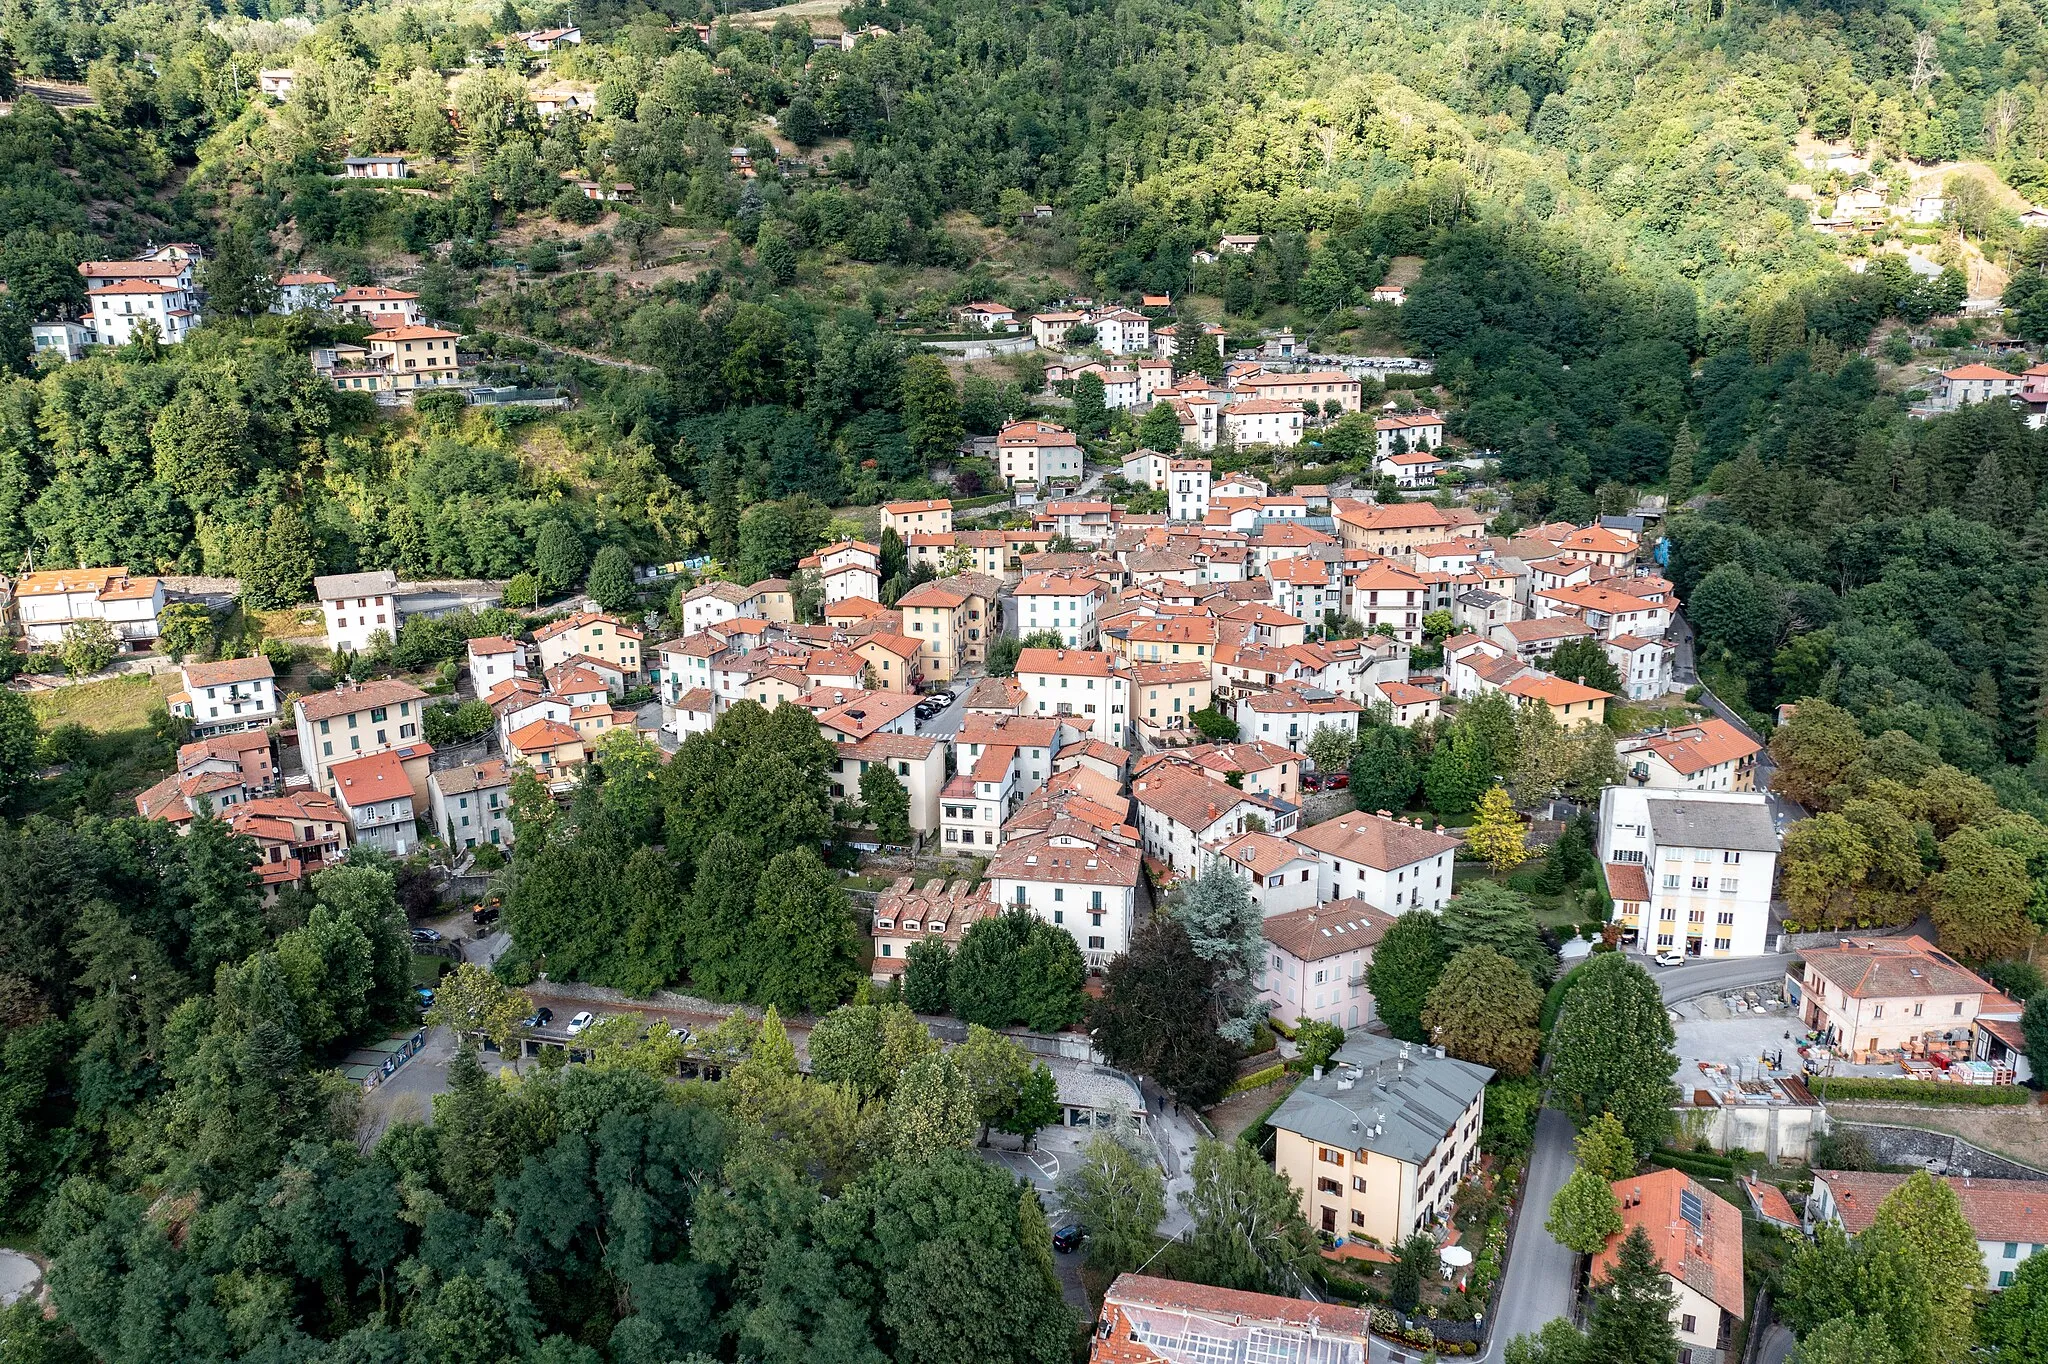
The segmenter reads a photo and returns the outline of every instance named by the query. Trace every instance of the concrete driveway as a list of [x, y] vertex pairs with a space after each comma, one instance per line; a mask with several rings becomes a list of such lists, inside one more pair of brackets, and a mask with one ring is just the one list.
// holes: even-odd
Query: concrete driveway
[[945, 685], [946, 689], [954, 692], [955, 699], [947, 708], [918, 724], [917, 732], [920, 736], [949, 739], [958, 732], [964, 723], [967, 693], [977, 679], [960, 677]]
[[1507, 1342], [1517, 1335], [1536, 1333], [1550, 1320], [1570, 1317], [1574, 1289], [1575, 1253], [1553, 1239], [1544, 1226], [1551, 1202], [1572, 1171], [1574, 1130], [1568, 1118], [1558, 1110], [1546, 1108], [1540, 1111], [1526, 1178], [1521, 1212], [1516, 1225], [1485, 1360], [1496, 1364], [1504, 1358]]

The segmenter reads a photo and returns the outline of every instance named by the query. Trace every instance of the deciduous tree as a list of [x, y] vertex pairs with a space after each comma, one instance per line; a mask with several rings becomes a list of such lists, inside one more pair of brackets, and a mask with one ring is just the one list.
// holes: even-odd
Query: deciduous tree
[[1164, 1178], [1155, 1161], [1118, 1133], [1102, 1132], [1091, 1137], [1081, 1149], [1078, 1161], [1060, 1174], [1059, 1197], [1066, 1212], [1087, 1230], [1087, 1256], [1090, 1266], [1109, 1276], [1134, 1270], [1152, 1255], [1158, 1226], [1165, 1213]]
[[1503, 873], [1519, 866], [1527, 857], [1525, 828], [1506, 790], [1496, 784], [1479, 798], [1474, 822], [1466, 833], [1467, 845], [1477, 854], [1485, 859], [1492, 870]]
[[1543, 999], [1524, 967], [1486, 946], [1461, 949], [1450, 961], [1429, 994], [1421, 1018], [1432, 1041], [1460, 1059], [1487, 1066], [1510, 1078], [1529, 1074], [1542, 1038], [1536, 1023]]
[[1639, 967], [1618, 953], [1596, 955], [1576, 972], [1551, 1036], [1548, 1067], [1551, 1101], [1583, 1126], [1605, 1111], [1619, 1121], [1640, 1154], [1651, 1150], [1670, 1128], [1670, 1108], [1679, 1095], [1671, 1079], [1676, 1072], [1675, 1036], [1656, 983]]
[[1198, 1138], [1192, 1167], [1192, 1188], [1180, 1196], [1193, 1221], [1183, 1265], [1190, 1278], [1220, 1287], [1291, 1296], [1299, 1291], [1318, 1246], [1302, 1212], [1298, 1192], [1248, 1144]]
[[1601, 1172], [1579, 1165], [1554, 1197], [1550, 1205], [1545, 1229], [1561, 1244], [1583, 1255], [1593, 1255], [1624, 1228], [1619, 1205], [1609, 1182]]

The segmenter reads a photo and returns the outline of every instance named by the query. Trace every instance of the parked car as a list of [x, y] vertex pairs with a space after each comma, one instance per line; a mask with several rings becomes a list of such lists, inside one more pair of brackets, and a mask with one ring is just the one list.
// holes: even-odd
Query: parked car
[[1321, 783], [1322, 789], [1333, 790], [1349, 789], [1349, 772], [1340, 771], [1329, 774], [1322, 778]]
[[1667, 949], [1656, 954], [1654, 960], [1659, 967], [1675, 967], [1683, 964], [1685, 960], [1684, 955], [1675, 950]]
[[437, 930], [429, 928], [416, 928], [411, 931], [411, 937], [414, 942], [423, 943], [432, 943], [440, 941], [442, 934]]
[[567, 1026], [566, 1032], [570, 1036], [577, 1036], [594, 1024], [596, 1020], [595, 1015], [588, 1011], [580, 1011], [572, 1017]]
[[537, 1029], [551, 1023], [553, 1015], [551, 1009], [547, 1007], [540, 1007], [535, 1009], [533, 1013], [521, 1021], [521, 1026], [530, 1029]]
[[1079, 1224], [1067, 1224], [1057, 1229], [1053, 1235], [1053, 1243], [1056, 1250], [1061, 1253], [1072, 1253], [1079, 1249], [1086, 1236], [1084, 1229]]

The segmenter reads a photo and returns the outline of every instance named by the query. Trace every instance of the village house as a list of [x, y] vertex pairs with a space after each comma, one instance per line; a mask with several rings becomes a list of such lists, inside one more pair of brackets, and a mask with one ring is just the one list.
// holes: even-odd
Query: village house
[[1437, 1049], [1364, 1033], [1352, 1033], [1320, 1074], [1302, 1080], [1268, 1120], [1275, 1133], [1274, 1167], [1297, 1190], [1309, 1225], [1328, 1236], [1390, 1248], [1447, 1220], [1456, 1190], [1476, 1167], [1489, 1068], [1449, 1057]]
[[1089, 737], [1121, 748], [1127, 743], [1130, 699], [1128, 678], [1116, 671], [1108, 654], [1091, 650], [1028, 648], [1020, 652], [1013, 678], [1025, 695], [1023, 714], [1068, 718]]
[[798, 570], [813, 574], [821, 587], [824, 601], [829, 603], [854, 598], [873, 600], [880, 597], [880, 547], [871, 543], [856, 541], [842, 541], [826, 546], [798, 561]]
[[330, 789], [332, 768], [339, 763], [388, 751], [425, 749], [421, 725], [427, 693], [401, 681], [386, 679], [359, 684], [347, 684], [300, 698], [293, 703], [294, 725], [301, 764], [317, 790]]
[[260, 796], [234, 806], [225, 816], [231, 832], [255, 843], [258, 855], [255, 869], [268, 901], [281, 887], [299, 883], [307, 876], [341, 860], [348, 845], [348, 822], [340, 804], [325, 794], [302, 789], [275, 795]]
[[1367, 704], [1385, 704], [1391, 722], [1403, 728], [1410, 728], [1435, 721], [1442, 712], [1442, 693], [1432, 688], [1404, 681], [1384, 680], [1368, 684], [1373, 697]]
[[1175, 877], [1200, 875], [1213, 844], [1251, 832], [1290, 833], [1298, 816], [1294, 806], [1231, 787], [1193, 766], [1168, 761], [1133, 777], [1132, 790], [1145, 852]]
[[1044, 832], [1009, 839], [985, 871], [997, 904], [1005, 909], [1023, 908], [1042, 920], [1068, 931], [1091, 971], [1101, 971], [1128, 945], [1135, 918], [1137, 887], [1142, 876], [1140, 851], [1077, 820], [1058, 819]]
[[[2048, 1248], [2048, 1186], [2034, 1180], [1991, 1178], [1965, 1174], [1939, 1177], [1955, 1193], [1983, 1258], [1988, 1283], [1993, 1292], [2010, 1287], [2022, 1263]], [[1853, 1237], [1873, 1226], [1879, 1206], [1909, 1177], [1906, 1173], [1815, 1170], [1813, 1191], [1806, 1204], [1808, 1227], [1831, 1222]]]
[[1047, 573], [1032, 573], [1023, 578], [1013, 592], [1019, 614], [1017, 629], [1022, 636], [1047, 631], [1057, 632], [1067, 647], [1092, 650], [1097, 642], [1096, 614], [1107, 593], [1102, 581], [1086, 574]]
[[13, 584], [13, 606], [24, 637], [33, 648], [58, 648], [73, 625], [86, 620], [100, 620], [109, 627], [123, 651], [149, 649], [160, 636], [159, 618], [166, 601], [166, 591], [160, 578], [132, 576], [125, 567], [48, 570], [23, 574]]
[[1068, 310], [1043, 313], [1034, 316], [1030, 323], [1035, 345], [1041, 349], [1058, 350], [1065, 347], [1069, 331], [1074, 327], [1086, 324], [1088, 315], [1084, 312]]
[[506, 735], [505, 745], [509, 760], [515, 765], [531, 769], [539, 781], [551, 791], [567, 790], [573, 785], [587, 758], [587, 750], [582, 735], [568, 723], [550, 718], [533, 719]]
[[380, 286], [351, 286], [332, 298], [332, 308], [346, 319], [368, 322], [374, 329], [385, 330], [424, 325], [426, 320], [417, 293]]
[[1591, 1263], [1591, 1282], [1600, 1283], [1616, 1269], [1622, 1240], [1638, 1227], [1649, 1236], [1659, 1266], [1677, 1296], [1670, 1316], [1679, 1341], [1679, 1359], [1687, 1364], [1724, 1364], [1736, 1323], [1744, 1317], [1743, 1225], [1740, 1210], [1682, 1171], [1662, 1169], [1612, 1182], [1623, 1225]]
[[1355, 897], [1395, 914], [1414, 908], [1439, 912], [1452, 896], [1452, 858], [1463, 840], [1439, 830], [1430, 831], [1419, 820], [1411, 821], [1361, 811], [1344, 814], [1294, 833], [1291, 841], [1318, 859], [1317, 902]]
[[998, 434], [996, 456], [998, 471], [1006, 486], [1035, 488], [1055, 480], [1078, 479], [1082, 472], [1082, 455], [1079, 443], [1070, 430], [1035, 419], [1007, 424]]
[[285, 315], [306, 310], [325, 310], [332, 306], [341, 289], [339, 281], [323, 273], [315, 271], [289, 271], [279, 276], [277, 294], [269, 309], [271, 313]]
[[986, 332], [1014, 329], [1015, 323], [1014, 310], [1003, 304], [982, 301], [962, 305], [954, 310], [954, 318], [963, 330], [976, 330]]
[[1606, 704], [1612, 698], [1611, 694], [1555, 675], [1532, 670], [1525, 671], [1500, 686], [1497, 691], [1521, 704], [1533, 704], [1545, 706], [1560, 726], [1567, 729], [1604, 723]]
[[167, 699], [167, 713], [192, 721], [192, 736], [200, 738], [233, 731], [265, 728], [280, 717], [274, 670], [268, 658], [259, 656], [211, 663], [186, 663], [180, 668], [182, 688]]
[[1615, 921], [1647, 951], [1677, 951], [1689, 957], [1756, 956], [1766, 951], [1772, 891], [1780, 841], [1763, 795], [1731, 792], [1666, 793], [1623, 785], [1604, 788], [1600, 804], [1599, 850], [1616, 904]]
[[1089, 317], [1096, 330], [1095, 345], [1105, 353], [1113, 355], [1140, 355], [1151, 350], [1150, 319], [1140, 313], [1121, 308], [1096, 311]]
[[486, 845], [508, 850], [515, 839], [510, 817], [512, 768], [505, 760], [491, 760], [475, 764], [430, 772], [428, 780], [431, 826], [452, 850], [464, 850]]
[[1289, 680], [1269, 690], [1244, 695], [1236, 702], [1235, 717], [1241, 735], [1258, 740], [1280, 744], [1290, 749], [1307, 752], [1315, 735], [1326, 728], [1355, 737], [1362, 708], [1358, 703], [1315, 686]]
[[1102, 545], [1111, 538], [1115, 521], [1115, 510], [1109, 502], [1091, 499], [1055, 501], [1048, 503], [1034, 515], [1034, 525], [1039, 529], [1084, 545]]
[[479, 636], [468, 640], [466, 648], [467, 664], [473, 687], [480, 698], [503, 679], [526, 676], [525, 648], [519, 641], [502, 636]]
[[1216, 778], [1237, 786], [1241, 789], [1292, 805], [1300, 803], [1301, 776], [1307, 760], [1303, 754], [1274, 743], [1250, 740], [1218, 744], [1207, 744], [1181, 750], [1175, 755], [1175, 761], [1199, 765]]
[[1199, 662], [1158, 664], [1133, 664], [1127, 670], [1133, 722], [1140, 750], [1149, 752], [1199, 741], [1199, 731], [1194, 728], [1193, 714], [1212, 708], [1212, 685], [1209, 667]]
[[1304, 417], [1300, 402], [1256, 398], [1227, 405], [1222, 412], [1224, 435], [1238, 447], [1266, 445], [1287, 448], [1298, 445], [1301, 439]]
[[545, 671], [580, 653], [609, 664], [621, 671], [629, 683], [637, 683], [642, 676], [641, 650], [644, 632], [602, 612], [580, 611], [535, 630], [533, 636], [540, 666]]
[[1260, 1364], [1313, 1360], [1313, 1364], [1365, 1364], [1368, 1353], [1368, 1318], [1364, 1308], [1235, 1290], [1128, 1273], [1120, 1275], [1106, 1291], [1091, 1345], [1090, 1364], [1217, 1364], [1221, 1361], [1255, 1361]]
[[1461, 537], [1478, 537], [1484, 530], [1484, 517], [1469, 508], [1456, 507], [1442, 510], [1427, 502], [1410, 502], [1391, 504], [1368, 504], [1349, 498], [1334, 498], [1331, 505], [1338, 535], [1346, 549], [1357, 549], [1384, 556], [1407, 553], [1415, 547]]
[[965, 573], [920, 584], [898, 600], [906, 634], [920, 644], [919, 668], [927, 682], [943, 685], [953, 680], [966, 667], [986, 661], [989, 640], [1001, 627], [999, 615], [1000, 582]]
[[1763, 745], [1723, 719], [1711, 717], [1693, 724], [1654, 731], [1617, 740], [1616, 751], [1628, 782], [1657, 791], [1753, 791], [1756, 760]]
[[1929, 407], [1939, 410], [1953, 410], [1978, 402], [2009, 399], [2018, 395], [2022, 384], [2022, 377], [1979, 363], [1973, 363], [1940, 373], [1927, 402]]
[[1797, 1000], [1806, 1025], [1860, 1064], [1873, 1062], [1881, 1052], [1898, 1052], [1928, 1035], [1973, 1030], [1983, 1021], [2017, 1022], [2021, 1006], [1919, 935], [1902, 938], [1843, 938], [1837, 946], [1809, 948], [1803, 954], [1803, 971], [1787, 973], [1788, 997]]
[[903, 974], [909, 949], [920, 942], [936, 941], [956, 950], [968, 927], [999, 912], [985, 885], [969, 889], [960, 883], [945, 885], [935, 879], [917, 889], [911, 876], [902, 876], [878, 897], [870, 930], [872, 946], [871, 979], [881, 985]]
[[147, 279], [131, 279], [88, 288], [91, 330], [98, 345], [119, 347], [132, 341], [147, 328], [164, 344], [182, 343], [200, 320], [195, 298], [188, 287]]
[[333, 794], [350, 825], [354, 843], [371, 845], [402, 858], [418, 843], [412, 785], [397, 753], [387, 751], [336, 763], [330, 771]]
[[279, 102], [287, 101], [295, 89], [296, 80], [295, 71], [291, 68], [259, 69], [258, 80], [260, 93]]
[[[1373, 998], [1364, 981], [1374, 948], [1396, 918], [1356, 898], [1317, 904], [1311, 895], [1307, 903], [1275, 914], [1269, 908], [1261, 925], [1265, 953], [1256, 984], [1273, 1017], [1291, 1024], [1304, 1017], [1352, 1029], [1369, 1026], [1376, 1017]], [[1306, 881], [1289, 882], [1288, 889], [1313, 890], [1313, 863], [1309, 863]], [[1275, 903], [1270, 893], [1262, 908]]]
[[[1309, 909], [1316, 904], [1315, 887], [1319, 863], [1285, 838], [1253, 831], [1226, 840], [1214, 849], [1217, 865], [1227, 865], [1246, 881], [1249, 896], [1267, 921], [1294, 911]], [[1282, 1013], [1283, 1021], [1292, 1018], [1292, 1013]]]
[[1620, 633], [1602, 642], [1604, 651], [1622, 679], [1624, 696], [1630, 700], [1654, 700], [1674, 690], [1672, 672], [1675, 647], [1661, 640]]
[[954, 510], [949, 498], [902, 501], [884, 504], [880, 513], [882, 531], [894, 530], [907, 541], [911, 535], [921, 533], [951, 533], [954, 529]]
[[[914, 836], [937, 835], [941, 827], [941, 794], [946, 781], [945, 745], [941, 739], [900, 732], [891, 726], [856, 737], [846, 734], [838, 745], [838, 768], [831, 786], [836, 799], [859, 800], [861, 777], [871, 765], [881, 764], [896, 776], [908, 796], [908, 821]], [[872, 705], [884, 693], [868, 693], [863, 706]], [[826, 730], [826, 738], [839, 738], [827, 725], [821, 715], [821, 728]], [[844, 710], [826, 713], [844, 718]]]
[[362, 573], [320, 576], [314, 579], [315, 594], [322, 606], [327, 647], [338, 655], [345, 653], [368, 653], [374, 648], [373, 636], [381, 633], [387, 642], [395, 638], [400, 624], [397, 603], [398, 579], [390, 569]]
[[1246, 401], [1269, 400], [1293, 403], [1298, 408], [1302, 402], [1313, 402], [1320, 412], [1326, 412], [1328, 403], [1336, 401], [1345, 413], [1360, 410], [1361, 380], [1339, 371], [1326, 370], [1297, 373], [1257, 372], [1237, 379], [1233, 394], [1244, 393]]
[[429, 326], [404, 326], [374, 331], [366, 342], [371, 362], [390, 378], [389, 389], [401, 392], [456, 383], [461, 376], [456, 344], [459, 333]]

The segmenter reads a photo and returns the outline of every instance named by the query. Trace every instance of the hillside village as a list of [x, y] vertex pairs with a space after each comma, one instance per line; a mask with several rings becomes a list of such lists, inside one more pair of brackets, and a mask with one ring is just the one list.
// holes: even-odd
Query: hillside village
[[2048, 95], [2023, 72], [2048, 40], [2024, 11], [1535, 16], [1329, 5], [804, 3], [756, 11], [373, 4], [330, 11], [0, 13], [0, 549], [0, 1361], [1090, 1364], [1966, 1364], [2048, 1360], [2048, 364]]
[[[1234, 881], [1256, 961], [1246, 1004], [1274, 1066], [1244, 1060], [1228, 1092], [1275, 1098], [1253, 1130], [1323, 1254], [1321, 1305], [1131, 1273], [1101, 1284], [1096, 1359], [1195, 1359], [1167, 1317], [1363, 1351], [1372, 1337], [1458, 1352], [1496, 1291], [1567, 1305], [1646, 1233], [1682, 1359], [1715, 1360], [1740, 1350], [1760, 1274], [1744, 1267], [1745, 1226], [1781, 1228], [1794, 1261], [1799, 1235], [1861, 1234], [1906, 1176], [1817, 1169], [1849, 1139], [1830, 1132], [1828, 1088], [2024, 1095], [2031, 1072], [2021, 1005], [1921, 936], [1796, 940], [1779, 859], [1807, 809], [1768, 790], [1772, 756], [1746, 723], [1697, 704], [1681, 601], [1658, 565], [1657, 511], [1494, 532], [1459, 499], [1393, 500], [1431, 479], [1442, 455], [1390, 417], [1386, 497], [1216, 470], [1192, 424], [1179, 447], [1124, 456], [1116, 499], [1079, 493], [1096, 476], [1072, 433], [1040, 419], [1005, 428], [995, 442], [1027, 499], [1021, 528], [961, 529], [947, 497], [884, 503], [856, 534], [802, 553], [791, 576], [744, 582], [642, 569], [634, 596], [661, 606], [608, 612], [586, 598], [535, 617], [505, 610], [489, 584], [453, 591], [375, 571], [315, 580], [324, 658], [386, 658], [412, 618], [461, 622], [456, 690], [385, 668], [303, 691], [265, 655], [179, 663], [168, 709], [185, 730], [173, 772], [134, 798], [137, 812], [181, 830], [215, 819], [251, 843], [266, 896], [291, 891], [366, 848], [475, 879], [519, 852], [540, 803], [572, 807], [611, 768], [719, 742], [748, 709], [801, 711], [832, 754], [821, 772], [865, 891], [857, 969], [878, 995], [948, 1012], [930, 971], [1020, 914], [1058, 933], [1086, 996], [1108, 998], [1160, 919]], [[1619, 1229], [1565, 1281], [1544, 1281], [1533, 1241], [1567, 1235], [1588, 1155], [1502, 1188], [1532, 1157], [1529, 1133], [1498, 1135], [1488, 1096], [1527, 1071], [1528, 1053], [1441, 1005], [1423, 1030], [1378, 999], [1377, 949], [1480, 902], [1537, 943], [1523, 865], [1562, 866], [1572, 844], [1581, 868], [1550, 875], [1598, 912], [1541, 921], [1540, 959], [1575, 977], [1598, 961], [1633, 972], [1599, 987], [1672, 1001], [1735, 992], [1669, 1045], [1643, 1039], [1669, 1093], [1645, 1173], [1608, 1169]], [[1096, 1032], [1037, 1034], [1058, 1100], [1033, 1144], [1059, 1166], [1102, 1125], [1131, 1124], [1140, 1152], [1183, 1178], [1168, 1096], [1213, 1105], [1222, 1086], [1120, 1054]], [[9, 583], [20, 635], [55, 649], [94, 620], [127, 652], [155, 649], [178, 592], [119, 568], [33, 572]], [[1431, 742], [1430, 774], [1491, 713], [1565, 765], [1544, 778], [1490, 770], [1450, 821], [1433, 785], [1376, 786], [1375, 752]], [[1952, 1178], [1995, 1291], [2048, 1239], [2020, 1165], [2018, 1179]], [[1444, 1270], [1437, 1318], [1372, 1306], [1423, 1257]], [[586, 1057], [576, 1024], [528, 1003], [519, 1052]], [[430, 709], [484, 708], [488, 722], [445, 749], [427, 738]], [[1104, 1208], [1058, 1179], [1042, 1187], [1082, 1239]], [[1754, 1051], [1752, 1012], [1800, 1043]], [[1517, 1191], [1526, 1205], [1511, 1255], [1498, 1236]], [[630, 1028], [659, 1015], [619, 996], [612, 1016]], [[1291, 378], [1355, 401], [1341, 374]], [[375, 337], [411, 330], [400, 301]], [[1123, 504], [1163, 493], [1163, 513]], [[1154, 392], [1184, 418], [1193, 400]]]

